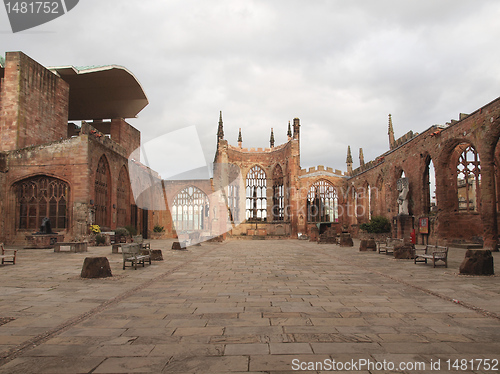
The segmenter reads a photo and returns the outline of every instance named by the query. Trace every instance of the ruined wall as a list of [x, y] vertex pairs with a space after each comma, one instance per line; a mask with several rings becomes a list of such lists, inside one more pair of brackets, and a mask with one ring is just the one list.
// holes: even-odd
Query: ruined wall
[[[484, 237], [485, 247], [496, 247], [498, 227], [497, 218], [497, 201], [495, 183], [499, 176], [495, 176], [495, 152], [500, 134], [500, 99], [497, 99], [469, 115], [461, 115], [461, 119], [444, 128], [434, 126], [378, 158], [378, 162], [368, 169], [357, 173], [347, 182], [354, 188], [361, 188], [368, 185], [377, 187], [378, 197], [372, 200], [370, 210], [376, 215], [383, 215], [390, 219], [398, 214], [396, 183], [403, 170], [409, 181], [409, 213], [415, 217], [418, 224], [418, 217], [431, 217], [434, 229], [431, 233], [431, 241], [450, 241], [454, 239], [462, 239], [470, 241], [479, 236]], [[472, 144], [479, 154], [481, 170], [480, 206], [478, 212], [463, 212], [458, 210], [457, 169], [458, 152], [454, 149], [461, 143]], [[426, 201], [429, 189], [424, 182], [424, 175], [430, 159], [433, 161], [436, 177], [437, 212], [429, 213]]]
[[5, 228], [2, 232], [4, 241], [11, 242], [23, 243], [25, 235], [32, 232], [32, 230], [17, 230], [17, 219], [16, 198], [14, 192], [13, 185], [21, 180], [39, 175], [45, 175], [61, 179], [69, 184], [70, 191], [68, 201], [68, 227], [62, 233], [71, 237], [75, 231], [79, 231], [77, 221], [81, 214], [80, 209], [82, 204], [88, 204], [88, 186], [87, 143], [85, 138], [78, 138], [67, 139], [47, 145], [29, 147], [10, 152], [7, 159], [8, 172], [5, 176], [2, 186], [2, 198], [5, 202], [5, 210], [3, 215]]
[[307, 204], [308, 195], [311, 187], [316, 183], [322, 180], [329, 182], [336, 190], [338, 198], [338, 211], [339, 215], [338, 222], [333, 225], [339, 227], [339, 231], [342, 225], [349, 222], [347, 206], [346, 176], [343, 176], [341, 171], [330, 168], [321, 165], [316, 168], [310, 168], [307, 170], [304, 169], [300, 170], [298, 200], [298, 208], [297, 212], [298, 218], [298, 231], [310, 235], [311, 227], [316, 224], [307, 222], [308, 217]]
[[5, 76], [1, 88], [0, 111], [3, 115], [0, 119], [0, 146], [2, 150], [12, 150], [59, 140], [67, 137], [69, 87], [67, 83], [21, 52], [7, 52], [6, 57]]

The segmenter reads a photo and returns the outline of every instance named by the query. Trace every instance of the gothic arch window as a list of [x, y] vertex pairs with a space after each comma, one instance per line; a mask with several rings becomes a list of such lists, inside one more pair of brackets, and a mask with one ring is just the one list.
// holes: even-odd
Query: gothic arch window
[[337, 192], [333, 185], [329, 182], [324, 180], [319, 180], [310, 187], [308, 193], [307, 202], [308, 222], [338, 222], [338, 197]]
[[246, 219], [250, 221], [266, 221], [267, 217], [267, 193], [266, 188], [267, 186], [266, 175], [263, 169], [256, 165], [249, 170], [246, 177]]
[[274, 169], [273, 174], [273, 220], [280, 221], [284, 220], [284, 189], [283, 172], [281, 167], [278, 163]]
[[14, 185], [15, 195], [16, 193], [17, 229], [39, 229], [44, 217], [50, 218], [51, 228], [60, 230], [68, 228], [68, 209], [69, 187], [67, 183], [59, 179], [47, 176], [36, 176], [19, 182]]
[[424, 214], [434, 214], [437, 210], [436, 187], [436, 182], [434, 165], [432, 160], [429, 156], [426, 161], [426, 165], [424, 171], [423, 181], [424, 203]]
[[94, 198], [95, 219], [94, 223], [102, 227], [110, 227], [110, 171], [108, 162], [103, 154], [98, 163], [95, 179]]
[[128, 176], [127, 170], [124, 165], [120, 171], [118, 180], [117, 189], [117, 227], [123, 227], [128, 224], [127, 219], [128, 215], [127, 212], [129, 208], [130, 204], [130, 184]]
[[457, 148], [461, 152], [458, 158], [457, 169], [457, 186], [458, 208], [460, 212], [476, 212], [479, 210], [480, 202], [480, 187], [481, 179], [479, 154], [472, 145], [464, 143], [459, 145]]
[[209, 201], [207, 195], [197, 187], [191, 186], [183, 189], [175, 196], [172, 208], [172, 216], [176, 231], [180, 232], [185, 231], [198, 231], [208, 229], [209, 221]]

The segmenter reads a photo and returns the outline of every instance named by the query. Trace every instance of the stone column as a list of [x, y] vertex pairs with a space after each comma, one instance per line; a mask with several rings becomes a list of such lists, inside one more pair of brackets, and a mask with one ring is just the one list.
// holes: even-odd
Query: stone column
[[481, 199], [481, 211], [480, 211], [483, 227], [484, 249], [495, 251], [498, 251], [498, 233], [497, 222], [496, 201], [495, 174], [494, 161], [489, 152], [484, 152], [487, 154], [482, 154], [481, 163], [481, 189], [480, 193]]

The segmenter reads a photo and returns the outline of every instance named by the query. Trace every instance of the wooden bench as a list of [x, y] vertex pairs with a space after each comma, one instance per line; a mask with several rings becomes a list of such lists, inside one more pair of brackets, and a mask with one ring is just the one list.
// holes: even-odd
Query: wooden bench
[[379, 242], [378, 245], [378, 253], [393, 254], [394, 252], [394, 247], [399, 244], [400, 245], [404, 243], [403, 239], [389, 238], [387, 238], [385, 242]]
[[144, 268], [146, 260], [151, 265], [151, 252], [147, 249], [143, 249], [139, 243], [133, 243], [127, 244], [122, 245], [123, 267], [124, 271], [127, 263], [131, 263], [131, 267], [133, 266], [135, 270], [140, 263]]
[[424, 253], [416, 253], [414, 261], [415, 265], [418, 262], [423, 262], [427, 263], [427, 260], [432, 260], [434, 269], [436, 266], [436, 261], [440, 261], [444, 262], [445, 267], [447, 268], [447, 263], [448, 247], [438, 246], [427, 245], [424, 250]]
[[149, 250], [150, 250], [150, 242], [145, 242], [142, 235], [135, 235], [137, 236], [133, 236], [133, 241], [134, 243], [138, 243], [140, 244], [142, 249]]
[[17, 250], [5, 249], [3, 243], [0, 243], [1, 250], [1, 254], [0, 256], [2, 265], [6, 263], [10, 263], [15, 264], [17, 254]]

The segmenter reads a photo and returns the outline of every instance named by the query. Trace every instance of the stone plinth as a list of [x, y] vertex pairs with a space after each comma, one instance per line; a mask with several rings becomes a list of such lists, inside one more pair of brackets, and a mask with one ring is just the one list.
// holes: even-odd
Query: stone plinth
[[360, 241], [360, 246], [359, 251], [376, 251], [377, 249], [376, 243], [374, 239], [364, 239]]
[[348, 246], [352, 247], [353, 245], [353, 241], [351, 237], [350, 233], [342, 233], [341, 232], [339, 245], [342, 247], [348, 247]]
[[319, 232], [318, 228], [314, 225], [314, 226], [310, 228], [309, 235], [309, 240], [312, 242], [317, 242], [319, 239]]
[[81, 273], [81, 278], [100, 278], [111, 277], [112, 275], [108, 259], [105, 257], [89, 257], [85, 258]]
[[394, 221], [393, 230], [394, 230], [393, 237], [400, 239], [406, 239], [410, 238], [411, 233], [414, 227], [414, 217], [407, 215], [399, 215], [393, 218], [393, 223]]
[[460, 274], [479, 275], [494, 275], [494, 267], [493, 258], [490, 250], [467, 250], [464, 259], [459, 268]]
[[172, 243], [172, 249], [177, 250], [182, 250], [186, 248], [186, 243], [184, 242], [181, 243], [177, 241]]
[[160, 250], [151, 250], [151, 254], [150, 254], [152, 262], [153, 261], [163, 261], [162, 251]]
[[393, 253], [395, 259], [414, 259], [415, 257], [415, 249], [413, 244], [407, 243], [403, 243], [405, 244], [401, 244], [395, 245]]
[[24, 248], [35, 249], [41, 249], [54, 248], [55, 243], [64, 241], [64, 235], [60, 235], [56, 233], [51, 234], [34, 234], [26, 236], [27, 246]]

